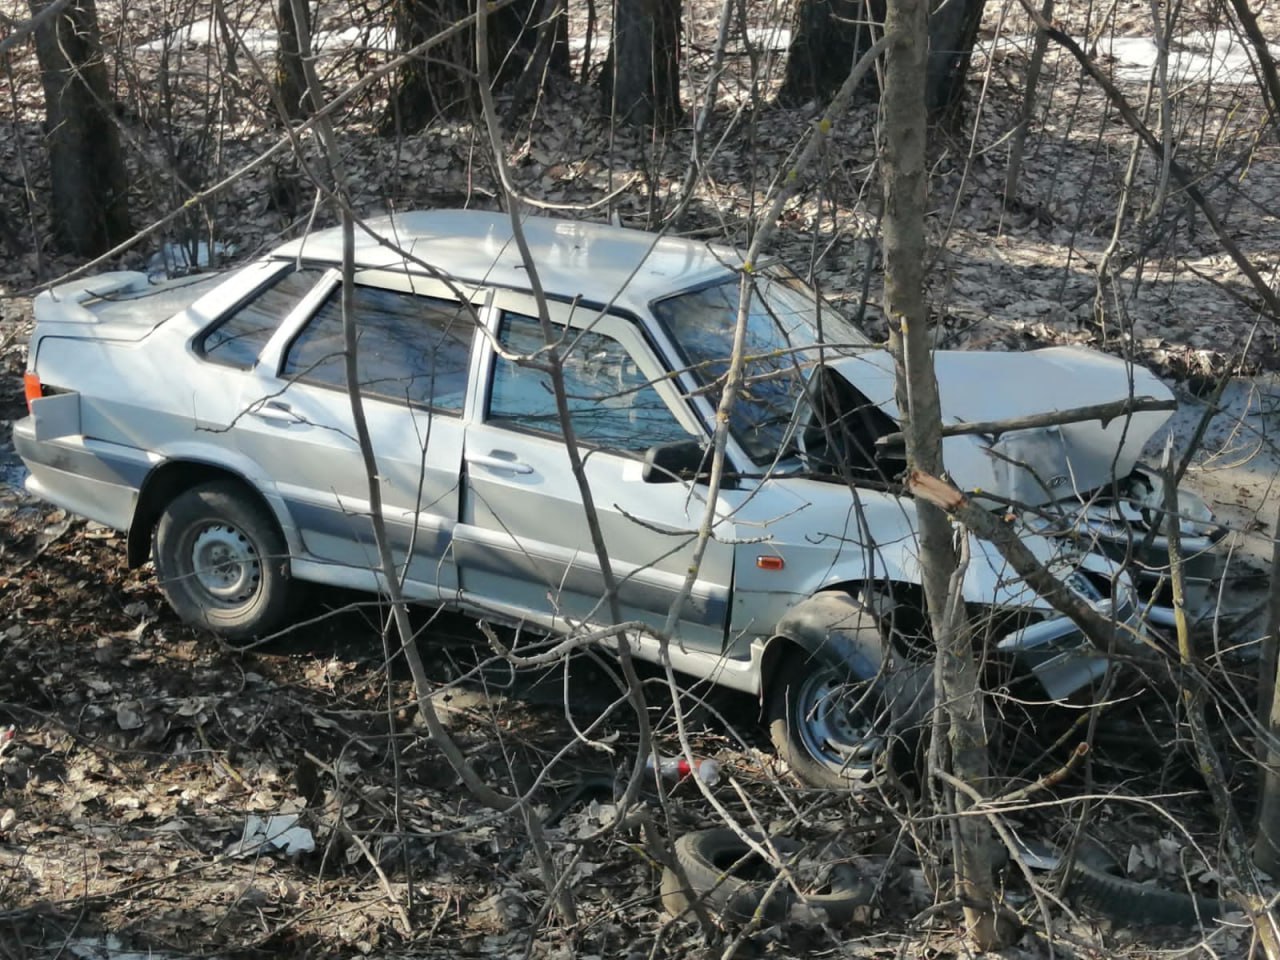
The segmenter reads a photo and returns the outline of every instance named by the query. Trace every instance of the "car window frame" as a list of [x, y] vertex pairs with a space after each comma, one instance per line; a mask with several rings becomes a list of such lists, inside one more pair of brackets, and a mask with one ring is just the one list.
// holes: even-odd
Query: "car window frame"
[[[263, 275], [255, 279], [252, 289], [221, 310], [209, 321], [201, 325], [190, 338], [188, 343], [191, 353], [201, 362], [230, 370], [251, 371], [260, 366], [284, 330], [292, 326], [304, 311], [309, 311], [318, 289], [328, 280], [326, 265], [309, 261], [278, 260], [262, 262]], [[204, 341], [219, 327], [230, 320], [232, 316], [283, 279], [286, 274], [299, 270], [316, 270], [320, 271], [312, 287], [279, 322], [272, 333], [259, 349], [251, 364], [234, 363], [211, 356], [204, 346]]]
[[[546, 302], [551, 322], [579, 332], [591, 331], [610, 337], [622, 346], [679, 425], [689, 433], [687, 438], [709, 443], [709, 435], [701, 419], [689, 406], [681, 392], [672, 381], [662, 353], [649, 339], [644, 325], [635, 318], [614, 312], [605, 312], [595, 307], [552, 301]], [[489, 411], [495, 377], [502, 318], [507, 313], [538, 319], [537, 301], [530, 295], [498, 289], [493, 296], [486, 318], [486, 329], [476, 382], [476, 421], [491, 428], [506, 430], [521, 436], [564, 445], [563, 434], [554, 434], [518, 426], [509, 421], [489, 419]], [[628, 462], [642, 462], [645, 452], [626, 451], [600, 446], [579, 438], [579, 446], [592, 451], [592, 456], [612, 456]]]
[[[463, 408], [459, 411], [401, 398], [395, 400], [383, 395], [362, 394], [363, 401], [413, 409], [457, 420], [467, 420], [473, 407], [475, 359], [479, 341], [487, 339], [481, 329], [485, 321], [483, 309], [485, 292], [469, 284], [453, 284], [404, 270], [378, 269], [356, 269], [353, 279], [355, 285], [449, 301], [462, 305], [464, 301], [458, 294], [463, 294], [475, 313], [474, 329], [466, 363], [467, 381], [463, 394]], [[269, 359], [274, 378], [294, 388], [302, 387], [346, 394], [346, 387], [286, 374], [284, 368], [287, 356], [297, 338], [301, 336], [333, 291], [340, 289], [342, 280], [341, 270], [332, 266], [311, 293], [316, 294], [323, 289], [304, 313], [291, 315], [288, 329], [281, 329], [271, 345], [270, 358], [264, 348], [261, 360], [264, 367]]]

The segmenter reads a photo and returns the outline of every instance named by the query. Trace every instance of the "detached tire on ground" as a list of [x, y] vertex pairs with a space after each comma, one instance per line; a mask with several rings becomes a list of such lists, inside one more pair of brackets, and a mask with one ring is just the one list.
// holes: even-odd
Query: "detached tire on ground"
[[294, 594], [288, 572], [288, 552], [286, 542], [269, 510], [247, 489], [234, 481], [211, 481], [188, 489], [167, 503], [155, 528], [153, 556], [160, 585], [174, 611], [187, 623], [214, 631], [230, 642], [242, 643], [270, 634], [284, 625], [292, 611]]
[[[701, 899], [710, 912], [735, 922], [748, 922], [760, 909], [766, 922], [775, 923], [785, 920], [798, 898], [792, 888], [784, 882], [779, 884], [767, 902], [763, 898], [778, 875], [776, 870], [759, 856], [732, 830], [721, 828], [694, 832], [680, 836], [674, 844], [674, 853], [692, 888], [685, 890], [674, 870], [664, 869], [660, 893], [664, 907], [675, 918], [691, 911], [693, 899]], [[824, 888], [803, 899], [810, 907], [824, 911], [830, 924], [839, 926], [852, 920], [858, 907], [871, 904], [875, 885], [862, 879], [848, 865], [837, 865]], [[785, 857], [800, 851], [800, 844], [785, 838], [772, 838], [772, 845]]]
[[1239, 909], [1236, 905], [1182, 891], [1171, 890], [1118, 877], [1077, 861], [1072, 872], [1068, 896], [1076, 902], [1122, 923], [1134, 925], [1193, 926], [1210, 924], [1224, 913]]

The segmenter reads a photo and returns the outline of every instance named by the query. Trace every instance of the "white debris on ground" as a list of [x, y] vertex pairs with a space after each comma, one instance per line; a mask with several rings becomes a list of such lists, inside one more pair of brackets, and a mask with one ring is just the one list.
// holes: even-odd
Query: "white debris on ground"
[[277, 851], [289, 856], [313, 851], [315, 847], [314, 837], [310, 830], [298, 825], [298, 815], [272, 815], [265, 818], [254, 815], [248, 816], [241, 839], [232, 844], [225, 852], [229, 856], [238, 858], [256, 855], [267, 850]]
[[[1198, 30], [1172, 38], [1168, 44], [1167, 82], [1178, 86], [1195, 83], [1232, 84], [1256, 84], [1252, 50], [1243, 38], [1231, 30], [1222, 29], [1215, 31]], [[1113, 70], [1116, 78], [1146, 83], [1158, 65], [1159, 51], [1153, 38], [1148, 36], [1113, 37], [1103, 45], [1102, 52], [1114, 60]], [[1280, 57], [1280, 47], [1271, 47], [1272, 57]]]

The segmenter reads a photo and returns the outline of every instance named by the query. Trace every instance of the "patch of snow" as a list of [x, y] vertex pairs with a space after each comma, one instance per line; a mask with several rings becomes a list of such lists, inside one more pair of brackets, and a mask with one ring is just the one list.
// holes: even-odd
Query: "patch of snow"
[[234, 256], [237, 250], [236, 245], [214, 241], [211, 258], [208, 242], [199, 240], [196, 250], [195, 262], [192, 263], [189, 245], [175, 242], [166, 243], [161, 249], [148, 260], [147, 271], [149, 278], [153, 280], [183, 276], [195, 269], [203, 269], [224, 262]]
[[[1168, 80], [1174, 86], [1194, 83], [1243, 84], [1256, 82], [1250, 50], [1246, 42], [1229, 30], [1220, 30], [1212, 32], [1193, 32], [1174, 38], [1169, 42], [1168, 63]], [[1157, 46], [1151, 37], [1115, 37], [1102, 51], [1115, 58], [1114, 73], [1117, 79], [1146, 82], [1158, 62]], [[1280, 56], [1280, 48], [1272, 47], [1272, 56]]]
[[[318, 54], [339, 52], [355, 48], [371, 49], [389, 53], [396, 50], [396, 32], [389, 26], [368, 28], [352, 26], [337, 30], [319, 29], [312, 38], [312, 48]], [[223, 34], [211, 18], [204, 18], [182, 26], [165, 36], [158, 37], [137, 47], [138, 52], [159, 53], [176, 48], [194, 50], [216, 45], [222, 46], [224, 42]], [[278, 45], [278, 31], [252, 27], [234, 30], [238, 48], [242, 48], [256, 57], [274, 56]]]
[[784, 53], [791, 47], [792, 32], [790, 28], [779, 26], [749, 27], [746, 31], [746, 43], [752, 47], [767, 52], [775, 53], [779, 52]]

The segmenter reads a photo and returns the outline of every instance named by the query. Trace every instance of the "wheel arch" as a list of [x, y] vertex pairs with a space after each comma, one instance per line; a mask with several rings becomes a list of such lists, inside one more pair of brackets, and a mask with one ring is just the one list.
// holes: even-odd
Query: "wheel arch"
[[873, 679], [882, 671], [888, 647], [888, 625], [883, 618], [899, 616], [901, 611], [918, 606], [923, 616], [923, 588], [915, 582], [893, 581], [852, 581], [830, 584], [790, 609], [778, 622], [761, 655], [760, 668], [760, 696], [763, 702], [784, 657], [794, 653], [830, 662], [850, 662], [861, 679]]
[[767, 696], [771, 678], [776, 677], [781, 660], [790, 650], [823, 661], [849, 663], [862, 679], [872, 679], [878, 674], [884, 657], [883, 638], [869, 611], [856, 600], [860, 585], [846, 584], [820, 591], [792, 607], [777, 623], [762, 655], [761, 664], [761, 696]]
[[198, 484], [218, 480], [225, 480], [236, 484], [266, 509], [287, 543], [289, 532], [277, 509], [261, 491], [242, 474], [225, 466], [201, 460], [184, 458], [164, 461], [149, 472], [140, 489], [134, 513], [127, 535], [126, 547], [128, 567], [135, 568], [146, 562], [151, 553], [153, 532], [165, 506], [184, 491]]

